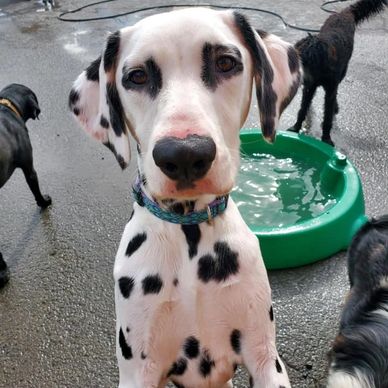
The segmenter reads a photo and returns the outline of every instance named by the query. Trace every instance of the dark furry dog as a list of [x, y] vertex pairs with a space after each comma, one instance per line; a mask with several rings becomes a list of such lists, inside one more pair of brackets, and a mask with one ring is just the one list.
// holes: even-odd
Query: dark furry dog
[[330, 134], [334, 114], [338, 114], [337, 90], [347, 71], [349, 61], [352, 55], [356, 26], [371, 16], [382, 11], [388, 0], [359, 0], [359, 1], [340, 12], [332, 14], [325, 22], [317, 35], [309, 35], [296, 43], [295, 47], [300, 55], [304, 70], [304, 83], [301, 107], [298, 113], [297, 121], [291, 130], [299, 132], [318, 86], [323, 86], [325, 93], [324, 118], [322, 124], [322, 140], [329, 144], [333, 145]]
[[348, 266], [351, 289], [341, 317], [340, 331], [334, 343], [330, 356], [331, 360], [328, 387], [333, 388], [351, 387], [356, 388], [388, 388], [388, 214], [378, 219], [373, 219], [362, 227], [353, 240], [348, 252]]
[[[11, 176], [16, 168], [21, 168], [28, 184], [39, 207], [45, 208], [51, 204], [51, 198], [47, 195], [42, 195], [39, 186], [38, 178], [33, 165], [33, 159], [32, 148], [27, 128], [25, 124], [28, 119], [37, 119], [40, 113], [40, 110], [36, 95], [28, 88], [22, 85], [16, 84], [11, 84], [0, 91], [0, 188], [4, 185]], [[9, 277], [9, 273], [5, 262], [0, 252], [0, 288], [5, 285]]]

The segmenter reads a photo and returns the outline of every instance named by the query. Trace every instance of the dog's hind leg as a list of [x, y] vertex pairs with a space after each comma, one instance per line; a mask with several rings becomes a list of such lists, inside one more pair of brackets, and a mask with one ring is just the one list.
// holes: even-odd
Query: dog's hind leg
[[333, 118], [335, 111], [336, 102], [337, 94], [337, 86], [333, 87], [325, 87], [325, 97], [324, 114], [324, 118], [322, 124], [322, 141], [334, 146], [334, 144], [331, 138], [330, 134], [332, 126]]
[[6, 285], [9, 280], [9, 271], [6, 263], [3, 258], [1, 251], [0, 254], [0, 288], [4, 287]]
[[46, 195], [42, 195], [39, 185], [37, 174], [34, 168], [33, 167], [32, 163], [31, 163], [26, 166], [23, 166], [22, 168], [26, 181], [32, 192], [39, 207], [44, 208], [48, 207], [52, 202], [50, 196]]
[[302, 124], [306, 117], [308, 110], [309, 109], [318, 85], [305, 83], [303, 90], [302, 100], [301, 107], [298, 113], [297, 121], [294, 125], [290, 130], [294, 132], [299, 132], [302, 126]]

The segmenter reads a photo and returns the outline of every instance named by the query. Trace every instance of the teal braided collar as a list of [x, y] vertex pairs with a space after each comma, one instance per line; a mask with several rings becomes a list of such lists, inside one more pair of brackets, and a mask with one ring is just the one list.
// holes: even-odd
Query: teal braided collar
[[219, 197], [207, 205], [206, 209], [199, 211], [193, 211], [183, 215], [177, 213], [162, 209], [158, 203], [150, 199], [144, 192], [141, 187], [140, 179], [138, 179], [133, 187], [134, 200], [141, 206], [145, 206], [152, 214], [161, 219], [175, 224], [188, 225], [194, 225], [209, 221], [209, 222], [218, 215], [223, 213], [227, 207], [229, 194]]

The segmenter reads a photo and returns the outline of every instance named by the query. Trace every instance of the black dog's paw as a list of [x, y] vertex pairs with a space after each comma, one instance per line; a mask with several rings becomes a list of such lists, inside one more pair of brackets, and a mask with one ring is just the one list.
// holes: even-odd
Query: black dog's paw
[[332, 141], [330, 137], [322, 137], [322, 139], [321, 140], [326, 143], [332, 146], [333, 147], [335, 147], [335, 145], [333, 141]]
[[43, 195], [43, 201], [41, 201], [37, 202], [38, 206], [44, 209], [45, 208], [46, 208], [52, 204], [52, 200], [50, 196], [48, 195]]
[[3, 259], [1, 252], [0, 255], [0, 289], [2, 288], [8, 283], [9, 279], [9, 271], [7, 265]]
[[294, 133], [298, 133], [300, 132], [300, 128], [298, 128], [294, 126], [293, 126], [289, 128], [288, 127], [287, 131], [294, 132]]

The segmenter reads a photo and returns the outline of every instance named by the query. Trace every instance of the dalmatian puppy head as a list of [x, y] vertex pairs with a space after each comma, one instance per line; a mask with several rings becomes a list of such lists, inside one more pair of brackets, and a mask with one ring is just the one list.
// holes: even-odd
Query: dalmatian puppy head
[[155, 199], [175, 198], [196, 198], [204, 194], [222, 195], [229, 192], [233, 187], [239, 163], [239, 131], [246, 119], [250, 105], [253, 83], [255, 84], [260, 116], [261, 128], [266, 139], [272, 143], [280, 115], [296, 93], [300, 78], [298, 57], [292, 46], [273, 35], [254, 30], [243, 15], [232, 11], [219, 11], [203, 8], [190, 8], [147, 17], [133, 26], [122, 29], [109, 36], [102, 56], [92, 63], [75, 81], [69, 100], [70, 108], [87, 132], [112, 150], [122, 168], [126, 167], [130, 159], [130, 137], [137, 143], [139, 168], [147, 183], [147, 188]]

